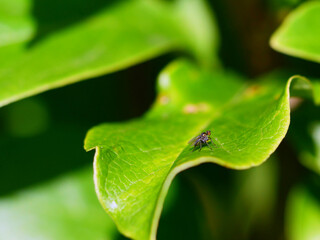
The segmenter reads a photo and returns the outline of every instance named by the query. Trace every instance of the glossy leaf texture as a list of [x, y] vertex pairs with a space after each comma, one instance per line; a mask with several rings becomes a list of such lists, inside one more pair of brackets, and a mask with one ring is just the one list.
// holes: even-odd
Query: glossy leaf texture
[[[262, 164], [278, 146], [286, 134], [289, 124], [290, 113], [289, 100], [289, 88], [292, 78], [288, 81], [287, 85], [266, 81], [256, 85], [248, 86], [244, 84], [243, 79], [232, 73], [220, 71], [207, 71], [199, 68], [188, 61], [180, 60], [169, 65], [160, 75], [158, 81], [158, 97], [152, 109], [143, 118], [121, 123], [108, 123], [97, 126], [90, 130], [86, 136], [85, 145], [86, 150], [96, 149], [94, 164], [94, 175], [96, 191], [101, 204], [113, 219], [121, 232], [128, 237], [135, 239], [155, 239], [158, 222], [164, 199], [174, 176], [185, 169], [207, 162], [211, 162], [233, 169], [245, 169]], [[211, 130], [213, 142], [217, 145], [211, 150], [206, 146], [200, 151], [192, 151], [192, 147], [188, 145], [188, 141], [205, 130]], [[304, 79], [295, 79], [296, 83], [304, 82]], [[297, 90], [302, 84], [295, 84]]]
[[320, 196], [319, 192], [320, 184], [320, 180], [319, 176], [315, 176], [309, 175], [309, 179], [303, 183], [301, 183], [297, 186], [294, 187], [289, 196], [286, 212], [286, 231], [288, 240], [312, 240], [320, 238]]
[[[184, 51], [192, 55], [204, 64], [211, 65], [216, 61], [214, 57], [217, 43], [217, 36], [212, 18], [203, 1], [189, 0], [179, 0], [171, 2], [163, 1], [155, 1], [131, 0], [114, 2], [88, 18], [56, 31], [37, 41], [26, 44], [13, 44], [0, 48], [0, 106], [51, 89], [122, 69], [167, 52], [174, 50]], [[20, 29], [23, 24], [27, 25], [31, 28], [36, 27], [28, 25], [29, 21], [36, 21], [27, 16], [25, 22], [21, 16], [21, 24], [15, 28], [1, 30], [0, 37], [9, 39], [13, 36], [22, 34], [21, 41], [28, 39], [29, 35], [20, 31], [33, 32], [27, 26], [25, 30]], [[25, 0], [24, 4], [32, 5], [32, 1]], [[14, 0], [12, 4], [18, 4], [21, 0]], [[0, 20], [5, 14], [0, 10]], [[11, 2], [6, 0], [7, 5]], [[10, 40], [5, 40], [9, 44]]]
[[273, 35], [270, 42], [271, 46], [276, 50], [289, 55], [313, 61], [320, 63], [320, 1], [310, 1], [301, 5], [288, 16], [283, 23], [279, 28]]
[[65, 175], [49, 182], [0, 198], [0, 238], [8, 240], [25, 239], [37, 239], [50, 240], [59, 239], [63, 240], [72, 239], [104, 239], [108, 240], [115, 239], [118, 233], [112, 221], [104, 212], [94, 194], [92, 179], [92, 172], [91, 168], [87, 168], [80, 171]]

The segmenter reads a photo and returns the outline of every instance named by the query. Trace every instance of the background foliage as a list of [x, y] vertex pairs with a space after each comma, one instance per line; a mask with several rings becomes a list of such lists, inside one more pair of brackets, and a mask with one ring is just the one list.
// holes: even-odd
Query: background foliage
[[[0, 0], [0, 133], [0, 239], [156, 239], [316, 239], [320, 237], [320, 206], [319, 111], [316, 105], [319, 101], [320, 17], [320, 1], [255, 0], [237, 1], [160, 0], [100, 1]], [[215, 147], [212, 151], [206, 147], [200, 152], [193, 152], [186, 142], [206, 129], [212, 130]], [[96, 149], [88, 154], [82, 150], [84, 138], [86, 150]]]

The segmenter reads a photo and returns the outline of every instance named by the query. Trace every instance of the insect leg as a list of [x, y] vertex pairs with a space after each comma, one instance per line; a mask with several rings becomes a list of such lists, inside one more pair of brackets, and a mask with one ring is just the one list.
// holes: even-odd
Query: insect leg
[[194, 145], [194, 147], [192, 151], [193, 153], [196, 149], [196, 145]]
[[212, 151], [213, 149], [212, 148], [208, 143], [207, 141], [206, 144]]
[[202, 147], [202, 143], [203, 142], [199, 141], [200, 145], [199, 152], [201, 151]]
[[197, 140], [192, 144], [194, 147], [192, 151], [192, 152], [195, 151], [197, 146], [198, 146], [199, 140]]
[[217, 146], [213, 141], [211, 137], [207, 137], [210, 139], [211, 144], [215, 147]]

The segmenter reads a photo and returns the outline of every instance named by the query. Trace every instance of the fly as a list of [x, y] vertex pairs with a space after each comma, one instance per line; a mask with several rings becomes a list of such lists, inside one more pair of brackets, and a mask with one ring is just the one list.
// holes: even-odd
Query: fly
[[199, 150], [200, 152], [202, 148], [205, 143], [211, 150], [213, 150], [211, 146], [208, 143], [210, 142], [214, 147], [215, 145], [212, 141], [211, 136], [210, 138], [211, 132], [212, 131], [208, 130], [202, 133], [198, 136], [192, 139], [187, 143], [190, 144], [194, 147], [192, 151], [192, 152], [195, 151], [198, 146], [200, 147]]

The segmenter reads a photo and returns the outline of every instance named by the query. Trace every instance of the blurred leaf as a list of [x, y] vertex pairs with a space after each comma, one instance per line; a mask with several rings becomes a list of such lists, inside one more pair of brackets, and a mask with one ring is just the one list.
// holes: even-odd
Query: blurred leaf
[[[190, 50], [194, 55], [199, 63], [210, 66], [213, 65], [219, 65], [218, 53], [219, 37], [217, 26], [216, 26], [211, 12], [210, 6], [206, 4], [206, 0], [176, 0], [175, 10], [180, 18], [175, 20], [179, 26], [178, 32], [182, 30], [181, 40], [180, 38], [181, 44], [185, 42]], [[178, 33], [174, 33], [175, 36]]]
[[38, 182], [50, 179], [58, 175], [70, 170], [81, 167], [90, 163], [90, 157], [85, 155], [85, 151], [81, 150], [82, 139], [85, 134], [85, 127], [78, 124], [58, 124], [56, 123], [49, 126], [49, 128], [43, 132], [35, 135], [19, 137], [10, 136], [11, 132], [7, 133], [3, 131], [0, 137], [0, 144], [1, 148], [0, 155], [0, 181], [6, 183], [0, 185], [0, 195], [34, 184]]
[[[153, 98], [153, 92], [137, 93], [132, 90], [135, 84], [141, 89], [143, 83], [147, 88], [154, 85], [151, 80], [161, 68], [154, 61], [150, 61], [146, 64], [139, 65], [138, 69], [144, 71], [143, 75], [150, 76], [145, 79], [140, 78], [134, 83], [130, 84], [131, 79], [125, 78], [138, 68], [132, 68], [128, 71], [123, 71], [97, 78], [92, 81], [86, 81], [51, 91], [10, 104], [0, 109], [0, 183], [0, 196], [24, 187], [45, 181], [88, 164], [92, 163], [94, 153], [87, 154], [83, 149], [83, 140], [88, 129], [93, 126], [104, 121], [119, 121], [137, 116], [136, 99], [147, 99], [149, 103]], [[144, 103], [138, 105], [138, 111], [143, 112], [149, 104]], [[122, 98], [120, 100], [116, 89], [121, 89]], [[107, 95], [106, 89], [112, 89]], [[113, 101], [118, 97], [117, 104]], [[144, 70], [145, 66], [149, 69]]]
[[320, 1], [310, 1], [303, 4], [291, 13], [286, 19], [280, 27], [273, 35], [270, 42], [271, 46], [276, 50], [286, 54], [320, 63]]
[[[216, 34], [214, 26], [203, 2], [194, 0], [179, 0], [172, 2], [132, 0], [122, 2], [109, 6], [93, 16], [79, 23], [52, 34], [36, 44], [24, 48], [16, 57], [10, 57], [17, 49], [2, 49], [6, 54], [0, 56], [0, 63], [2, 63], [0, 70], [0, 106], [38, 93], [92, 77], [116, 71], [172, 50], [185, 50], [191, 53], [206, 64], [212, 64], [216, 59]], [[192, 22], [193, 24], [186, 24]]]
[[[301, 163], [305, 166], [318, 173], [320, 173], [320, 133], [319, 131], [320, 125], [319, 123], [320, 115], [319, 107], [314, 106], [309, 103], [305, 104], [300, 108], [295, 111], [292, 118], [292, 124], [288, 134], [289, 138], [294, 145], [295, 149], [298, 153], [298, 157]], [[312, 87], [309, 80], [301, 76], [294, 76], [290, 78], [295, 80], [291, 87], [292, 95], [306, 98], [313, 101], [316, 105], [320, 105], [320, 85], [318, 79], [311, 79]], [[294, 104], [300, 105], [302, 99], [296, 98], [291, 100], [291, 106], [294, 108], [298, 107]]]
[[0, 3], [0, 48], [7, 45], [22, 42], [31, 39], [34, 34], [35, 30], [35, 26], [34, 22], [31, 17], [30, 11], [32, 6], [30, 0], [1, 0]]
[[32, 99], [26, 99], [25, 101], [21, 101], [15, 104], [13, 104], [11, 108], [6, 109], [3, 120], [4, 124], [4, 132], [6, 132], [13, 136], [20, 138], [30, 137], [41, 134], [41, 133], [45, 132], [48, 127], [49, 123], [49, 114], [47, 109], [45, 105], [40, 101], [30, 98]]
[[93, 189], [91, 169], [84, 169], [84, 170], [61, 177], [51, 182], [16, 193], [11, 196], [0, 198], [0, 238], [8, 240], [25, 239], [41, 239], [45, 240], [68, 239], [99, 239], [108, 240], [115, 239], [117, 232], [112, 220], [106, 215], [97, 200]]
[[[233, 187], [235, 187], [229, 191], [233, 193], [229, 197], [232, 201], [232, 205], [228, 215], [233, 217], [223, 224], [228, 225], [229, 221], [235, 226], [232, 228], [238, 230], [232, 233], [233, 239], [238, 239], [242, 235], [244, 239], [252, 239], [254, 238], [249, 238], [250, 234], [260, 232], [264, 239], [273, 239], [275, 235], [272, 228], [275, 215], [275, 206], [278, 190], [278, 160], [273, 154], [266, 162], [257, 168], [253, 168], [243, 171], [234, 172]], [[229, 205], [225, 205], [225, 210]], [[229, 232], [229, 228], [224, 231]], [[244, 219], [243, 216], [247, 216]]]
[[267, 0], [267, 3], [270, 8], [271, 6], [271, 10], [274, 12], [281, 10], [282, 11], [292, 9], [294, 7], [295, 7], [305, 0]]
[[319, 196], [320, 188], [320, 181], [319, 177], [318, 177], [306, 184], [301, 184], [293, 189], [290, 194], [287, 205], [286, 214], [286, 232], [289, 240], [315, 240], [320, 239], [320, 194]]
[[[158, 85], [159, 91], [157, 100], [152, 110], [143, 118], [122, 123], [103, 124], [92, 129], [88, 132], [85, 142], [86, 150], [97, 149], [94, 163], [96, 188], [99, 199], [106, 210], [115, 221], [120, 231], [125, 235], [135, 239], [154, 239], [156, 235], [156, 230], [164, 199], [170, 184], [175, 175], [183, 170], [205, 162], [213, 162], [229, 168], [244, 169], [259, 165], [266, 160], [277, 147], [285, 135], [289, 125], [289, 87], [292, 80], [288, 81], [287, 86], [268, 83], [260, 84], [246, 88], [236, 75], [224, 72], [211, 72], [200, 69], [188, 62], [178, 61], [168, 66], [160, 75]], [[201, 152], [192, 152], [192, 147], [187, 145], [188, 140], [197, 135], [204, 130], [213, 130], [213, 141], [217, 146], [211, 151], [206, 145]]]

